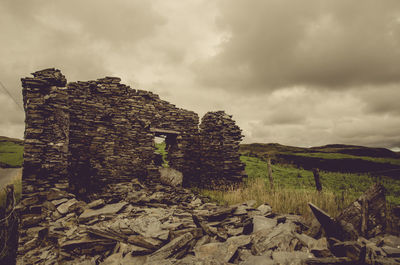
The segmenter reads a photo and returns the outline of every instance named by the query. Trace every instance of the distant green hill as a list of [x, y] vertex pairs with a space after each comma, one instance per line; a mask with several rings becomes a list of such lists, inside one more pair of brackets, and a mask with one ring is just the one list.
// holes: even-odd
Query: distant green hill
[[13, 138], [9, 138], [4, 136], [0, 136], [0, 167], [5, 168], [13, 168], [20, 167], [22, 166], [23, 158], [23, 140]]
[[264, 160], [269, 154], [276, 163], [291, 164], [306, 169], [318, 168], [324, 170], [334, 172], [367, 173], [388, 176], [400, 178], [400, 154], [384, 148], [374, 148], [350, 145], [334, 144], [317, 147], [306, 148], [289, 146], [282, 145], [274, 143], [270, 144], [265, 144], [255, 143], [253, 144], [242, 144], [240, 147], [240, 153], [243, 155], [256, 156]]

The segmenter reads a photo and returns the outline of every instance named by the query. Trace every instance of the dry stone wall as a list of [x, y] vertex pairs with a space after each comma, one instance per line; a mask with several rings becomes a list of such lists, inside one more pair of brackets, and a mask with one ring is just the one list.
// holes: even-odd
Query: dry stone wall
[[121, 83], [118, 77], [107, 77], [92, 81], [68, 83], [59, 70], [51, 68], [33, 73], [34, 78], [23, 78], [22, 82], [26, 119], [24, 165], [23, 177], [25, 193], [44, 190], [53, 187], [65, 188], [69, 185], [69, 189], [82, 197], [91, 193], [101, 191], [109, 184], [122, 182], [137, 178], [153, 179], [159, 177], [159, 170], [155, 163], [155, 152], [154, 139], [156, 135], [166, 137], [169, 166], [182, 172], [184, 185], [195, 185], [203, 183], [226, 183], [220, 177], [235, 183], [241, 180], [244, 167], [239, 159], [238, 148], [242, 138], [241, 131], [231, 118], [223, 112], [209, 112], [203, 119], [200, 133], [198, 115], [194, 112], [182, 109], [162, 99], [157, 95], [147, 91], [133, 89]]
[[97, 190], [109, 183], [119, 182], [136, 177], [158, 177], [158, 169], [154, 164], [154, 138], [156, 133], [180, 132], [176, 137], [175, 147], [170, 150], [169, 154], [170, 166], [180, 170], [187, 176], [191, 173], [193, 161], [192, 148], [192, 138], [195, 137], [197, 131], [198, 117], [196, 113], [176, 108], [174, 105], [160, 99], [158, 95], [142, 90], [135, 90], [121, 83], [119, 78], [108, 77], [95, 81], [70, 83], [68, 87], [70, 111], [70, 142], [69, 171], [71, 175], [71, 185], [74, 191], [84, 195], [89, 188]]
[[59, 70], [51, 69], [47, 69], [33, 73], [34, 78], [23, 78], [22, 80], [24, 106], [26, 117], [25, 124], [26, 122], [25, 134], [23, 174], [23, 192], [42, 191], [55, 186], [62, 188], [66, 188], [67, 178], [67, 162], [69, 135], [69, 116], [67, 102], [68, 95], [65, 87], [66, 80]]
[[200, 180], [202, 186], [215, 188], [216, 187], [225, 187], [230, 184], [234, 185], [242, 181], [243, 177], [245, 177], [244, 168], [244, 164], [240, 161], [239, 146], [243, 136], [240, 129], [232, 119], [232, 116], [228, 115], [223, 111], [219, 111], [215, 112], [210, 112], [206, 113], [202, 120], [200, 127], [201, 151], [201, 168], [202, 176]]

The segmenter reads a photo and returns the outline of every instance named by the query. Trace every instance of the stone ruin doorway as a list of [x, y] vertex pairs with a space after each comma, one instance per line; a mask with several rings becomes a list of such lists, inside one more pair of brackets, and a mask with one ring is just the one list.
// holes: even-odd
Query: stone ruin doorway
[[174, 156], [178, 151], [177, 137], [181, 134], [177, 131], [154, 128], [150, 129], [154, 134], [154, 140], [155, 144], [161, 145], [161, 149], [156, 147], [154, 162], [156, 166], [160, 167], [174, 167]]

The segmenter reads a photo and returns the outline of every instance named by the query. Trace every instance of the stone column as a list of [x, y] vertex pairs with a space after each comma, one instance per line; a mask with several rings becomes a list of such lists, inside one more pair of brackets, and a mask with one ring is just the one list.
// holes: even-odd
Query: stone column
[[209, 112], [205, 114], [200, 125], [201, 160], [200, 185], [210, 188], [221, 189], [229, 188], [232, 185], [236, 185], [241, 182], [244, 177], [246, 177], [244, 170], [244, 165], [240, 160], [239, 149], [239, 145], [242, 139], [241, 129], [236, 125], [234, 120], [232, 120], [232, 116], [228, 115], [223, 111], [218, 111], [216, 112]]
[[67, 162], [68, 148], [69, 126], [68, 101], [68, 96], [66, 88], [66, 80], [59, 70], [51, 68], [33, 73], [34, 78], [22, 78], [23, 95], [25, 114], [24, 154], [23, 173], [22, 179], [23, 185], [23, 194], [25, 195], [32, 192], [43, 191], [49, 188], [54, 187], [65, 189], [68, 185], [67, 176]]

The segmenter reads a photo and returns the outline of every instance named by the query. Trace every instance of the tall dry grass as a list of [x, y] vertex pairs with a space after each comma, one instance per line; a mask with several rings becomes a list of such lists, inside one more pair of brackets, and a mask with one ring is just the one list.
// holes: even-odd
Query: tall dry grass
[[302, 215], [307, 220], [312, 220], [312, 214], [308, 206], [309, 202], [313, 203], [334, 217], [338, 215], [341, 211], [357, 198], [353, 195], [345, 193], [339, 194], [335, 194], [330, 191], [324, 191], [320, 193], [314, 190], [308, 189], [285, 188], [279, 187], [273, 190], [269, 189], [265, 179], [261, 178], [250, 178], [242, 186], [235, 188], [237, 189], [231, 188], [225, 191], [207, 190], [202, 190], [201, 193], [208, 196], [212, 199], [220, 203], [230, 205], [238, 204], [250, 200], [254, 200], [257, 202], [257, 206], [261, 204], [266, 203], [270, 205], [274, 212], [284, 214], [290, 213]]

